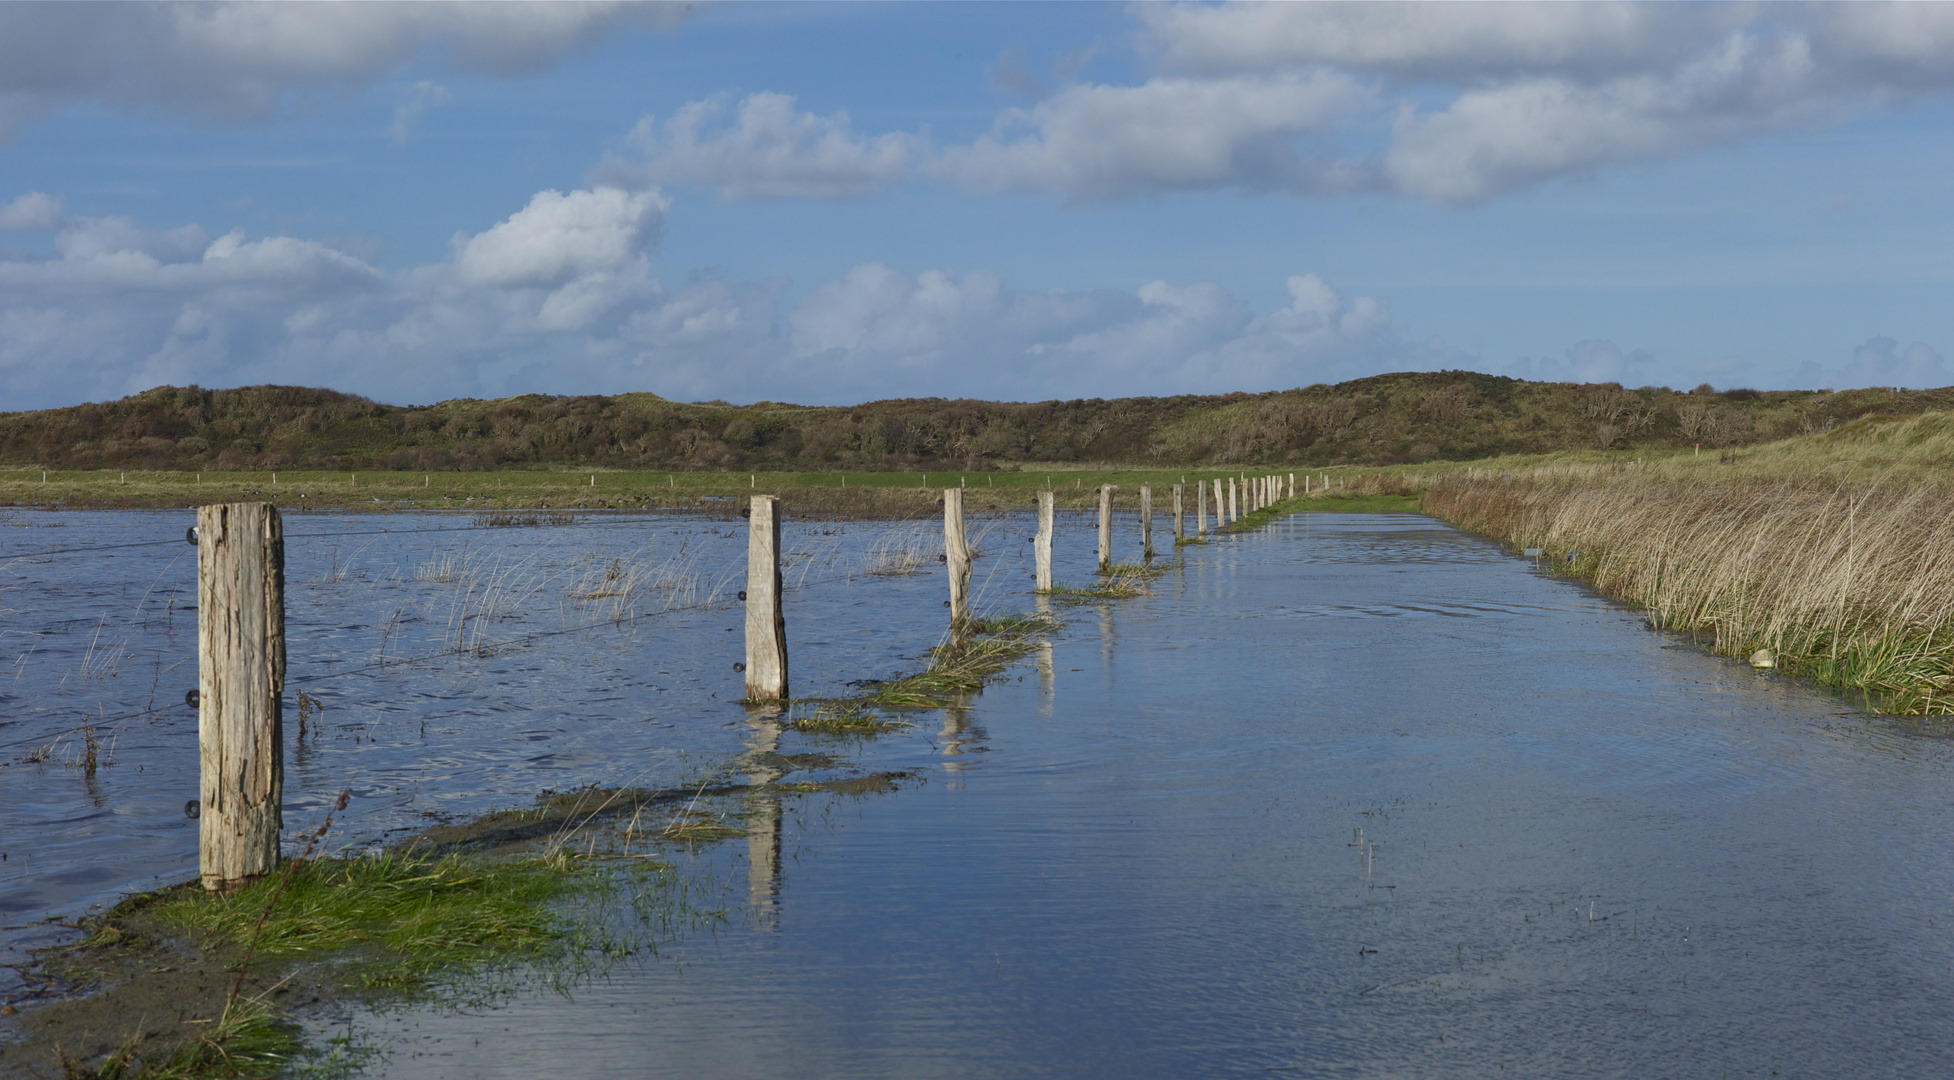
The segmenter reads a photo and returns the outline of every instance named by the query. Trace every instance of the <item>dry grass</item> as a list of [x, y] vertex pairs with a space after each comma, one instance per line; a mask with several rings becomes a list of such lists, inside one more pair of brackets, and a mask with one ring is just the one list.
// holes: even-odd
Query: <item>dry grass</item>
[[1773, 444], [1736, 456], [1684, 456], [1646, 464], [1551, 462], [1530, 468], [1461, 470], [1434, 482], [1422, 500], [1429, 511], [1518, 547], [1539, 547], [1558, 566], [1592, 580], [1600, 590], [1643, 607], [1659, 626], [1704, 634], [1719, 653], [1743, 657], [1768, 648], [1775, 665], [1826, 684], [1869, 692], [1890, 712], [1954, 714], [1954, 522], [1944, 510], [1954, 489], [1944, 465], [1954, 457], [1954, 417], [1938, 414], [1904, 421], [1862, 421], [1833, 431]]
[[921, 573], [937, 562], [943, 548], [942, 529], [928, 524], [901, 527], [889, 530], [868, 546], [863, 555], [863, 571], [867, 574], [881, 576], [896, 576]]
[[418, 565], [414, 573], [414, 580], [441, 583], [459, 583], [473, 577], [469, 559], [466, 553], [448, 552], [433, 556]]

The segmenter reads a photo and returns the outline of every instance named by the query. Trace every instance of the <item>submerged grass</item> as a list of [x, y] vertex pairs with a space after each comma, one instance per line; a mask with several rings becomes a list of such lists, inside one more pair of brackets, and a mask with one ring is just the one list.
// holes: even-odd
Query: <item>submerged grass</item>
[[211, 1078], [278, 1076], [313, 1058], [299, 1026], [259, 1000], [241, 1004], [193, 1040], [161, 1044], [138, 1032], [99, 1061], [83, 1063], [61, 1055], [60, 1065], [67, 1080], [207, 1080]]
[[911, 675], [870, 685], [861, 696], [842, 699], [812, 699], [798, 703], [783, 721], [784, 727], [801, 732], [841, 736], [873, 736], [908, 726], [906, 721], [882, 716], [880, 711], [944, 708], [981, 689], [986, 682], [1014, 662], [1034, 651], [1044, 636], [1058, 629], [1058, 621], [1047, 614], [995, 616], [973, 621], [967, 634], [932, 649], [926, 669]]
[[[550, 903], [592, 882], [568, 857], [499, 859], [451, 854], [436, 856], [384, 852], [350, 857], [313, 860], [298, 866], [266, 918], [256, 944], [259, 955], [272, 959], [344, 953], [358, 957], [358, 979], [368, 986], [402, 989], [419, 987], [442, 970], [479, 962], [529, 958], [566, 935], [569, 926]], [[198, 931], [239, 946], [246, 946], [277, 882], [266, 878], [231, 896], [213, 896], [189, 889], [158, 904], [155, 913], [162, 922]]]

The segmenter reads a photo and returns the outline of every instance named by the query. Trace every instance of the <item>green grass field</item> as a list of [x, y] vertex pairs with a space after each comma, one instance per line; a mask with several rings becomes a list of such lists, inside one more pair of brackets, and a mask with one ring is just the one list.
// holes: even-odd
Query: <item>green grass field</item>
[[[1121, 507], [1136, 505], [1141, 484], [1151, 485], [1155, 510], [1171, 513], [1172, 485], [1186, 481], [1186, 510], [1195, 510], [1194, 483], [1251, 474], [1243, 469], [1186, 470], [1083, 469], [1055, 467], [1011, 472], [635, 472], [631, 471], [363, 472], [276, 471], [234, 472], [0, 470], [0, 504], [30, 507], [107, 508], [169, 508], [238, 501], [270, 501], [287, 510], [324, 509], [354, 510], [655, 509], [735, 506], [740, 495], [780, 495], [790, 509], [823, 516], [904, 517], [933, 512], [942, 488], [964, 486], [968, 510], [1031, 507], [1036, 492], [1050, 486], [1060, 506], [1078, 508], [1095, 505], [1099, 486], [1116, 484]], [[1309, 474], [1345, 481], [1361, 470], [1332, 468]]]

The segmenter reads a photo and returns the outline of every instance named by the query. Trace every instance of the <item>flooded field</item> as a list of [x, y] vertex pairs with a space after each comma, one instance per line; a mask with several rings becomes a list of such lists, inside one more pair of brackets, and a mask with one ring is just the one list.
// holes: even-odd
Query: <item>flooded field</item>
[[[687, 871], [725, 884], [731, 918], [568, 993], [522, 993], [492, 1009], [411, 1008], [333, 1018], [372, 1048], [372, 1076], [1689, 1076], [1940, 1075], [1954, 1068], [1954, 960], [1943, 918], [1954, 877], [1954, 747], [1784, 679], [1718, 659], [1492, 546], [1419, 516], [1309, 514], [1173, 555], [1146, 597], [1056, 607], [1065, 625], [1044, 651], [961, 708], [922, 714], [912, 730], [845, 747], [864, 770], [916, 770], [924, 780], [887, 795], [810, 797], [747, 839], [700, 849]], [[287, 517], [292, 683], [324, 704], [321, 727], [289, 751], [288, 830], [352, 785], [348, 838], [376, 839], [577, 784], [679, 784], [744, 749], [756, 730], [737, 697], [739, 528], [668, 519], [440, 534], [466, 518]], [[8, 658], [20, 657], [0, 705], [0, 754], [13, 761], [80, 724], [80, 711], [158, 710], [111, 726], [113, 763], [86, 774], [71, 733], [43, 761], [0, 768], [0, 904], [11, 927], [79, 910], [149, 880], [181, 880], [194, 865], [195, 716], [179, 702], [195, 678], [186, 514], [22, 515], [0, 538], [9, 553], [174, 537], [176, 545], [4, 563]], [[788, 619], [797, 695], [912, 669], [942, 628], [942, 572], [912, 525], [790, 525]], [[1030, 608], [1027, 519], [995, 528], [977, 568], [981, 608]], [[1088, 576], [1090, 529], [1074, 518], [1059, 529], [1059, 577]], [[627, 618], [598, 595], [615, 559], [646, 574]], [[527, 602], [492, 603], [495, 583], [521, 580]], [[789, 732], [783, 753], [834, 746]], [[909, 559], [926, 574], [873, 576]], [[51, 932], [11, 930], [16, 947]]]

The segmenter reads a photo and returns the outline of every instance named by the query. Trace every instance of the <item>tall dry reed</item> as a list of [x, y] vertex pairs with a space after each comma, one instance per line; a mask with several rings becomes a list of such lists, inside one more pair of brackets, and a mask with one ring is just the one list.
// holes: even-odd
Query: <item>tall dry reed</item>
[[1945, 512], [1954, 483], [1923, 468], [1922, 461], [1886, 462], [1887, 469], [1817, 469], [1824, 456], [1782, 451], [1776, 471], [1762, 467], [1716, 472], [1678, 463], [1669, 467], [1563, 464], [1509, 472], [1472, 469], [1437, 478], [1423, 496], [1423, 507], [1441, 517], [1520, 547], [1539, 547], [1560, 567], [1590, 579], [1601, 591], [1642, 607], [1656, 626], [1707, 634], [1718, 652], [1741, 657], [1768, 648], [1777, 665], [1823, 683], [1881, 695], [1880, 707], [1902, 713], [1954, 713], [1954, 518]]

